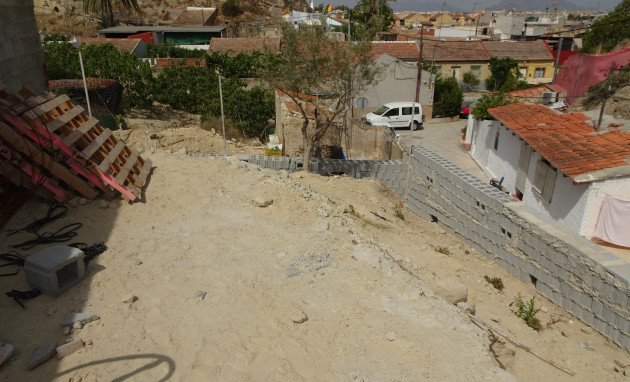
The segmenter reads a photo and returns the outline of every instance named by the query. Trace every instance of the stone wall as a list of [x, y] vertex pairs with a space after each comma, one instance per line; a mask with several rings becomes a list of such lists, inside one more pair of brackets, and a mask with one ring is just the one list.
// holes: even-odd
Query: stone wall
[[0, 82], [11, 92], [19, 91], [23, 87], [27, 87], [36, 93], [42, 92], [46, 87], [43, 57], [38, 30], [33, 10], [33, 0], [3, 0], [0, 12]]

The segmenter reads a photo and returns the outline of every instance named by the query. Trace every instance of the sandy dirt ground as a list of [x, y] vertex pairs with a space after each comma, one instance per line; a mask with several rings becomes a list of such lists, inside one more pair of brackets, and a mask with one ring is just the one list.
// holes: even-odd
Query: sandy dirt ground
[[[229, 158], [196, 158], [183, 154], [190, 151], [221, 152], [223, 141], [218, 135], [188, 127], [158, 129], [152, 133], [184, 140], [179, 142], [162, 140], [163, 146], [139, 145], [152, 141], [144, 130], [120, 131], [155, 164], [142, 200], [132, 204], [122, 201], [72, 201], [68, 215], [41, 230], [51, 233], [69, 223], [83, 223], [72, 242], [104, 242], [109, 249], [89, 264], [86, 279], [57, 298], [44, 295], [24, 301], [24, 310], [8, 296], [0, 300], [0, 341], [15, 345], [16, 351], [0, 369], [0, 380], [11, 381], [366, 381], [551, 381], [630, 381], [630, 355], [536, 292], [531, 284], [522, 283], [433, 223], [415, 217], [380, 181], [275, 172]], [[33, 238], [31, 234], [6, 235], [46, 214], [47, 204], [33, 199], [0, 232], [2, 253], [12, 250], [11, 245]], [[40, 347], [55, 341], [59, 345], [77, 338], [85, 341], [86, 347], [60, 360], [53, 358], [30, 372], [26, 367], [29, 356]], [[475, 323], [461, 310], [467, 308], [489, 325], [576, 375], [572, 377]], [[514, 314], [518, 295], [527, 301], [534, 297], [543, 330], [536, 332]], [[60, 324], [70, 313], [94, 313], [101, 318], [65, 332]], [[30, 289], [21, 270], [17, 276], [0, 277], [1, 291]], [[484, 280], [484, 276], [501, 278], [506, 288], [500, 292]], [[466, 298], [465, 304], [452, 305], [453, 298]], [[45, 247], [19, 252], [26, 257]], [[243, 145], [245, 151], [262, 149]]]

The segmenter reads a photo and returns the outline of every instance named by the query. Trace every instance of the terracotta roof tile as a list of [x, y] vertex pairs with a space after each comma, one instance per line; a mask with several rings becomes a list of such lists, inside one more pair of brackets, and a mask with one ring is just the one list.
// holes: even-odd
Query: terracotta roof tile
[[187, 9], [176, 17], [171, 26], [204, 26], [209, 24], [211, 19], [213, 18], [216, 12], [216, 8], [207, 8], [203, 10], [199, 9]]
[[210, 43], [209, 52], [213, 52], [226, 53], [231, 56], [236, 56], [240, 53], [248, 53], [250, 54], [255, 51], [264, 52], [266, 48], [275, 53], [281, 53], [280, 43], [280, 39], [247, 38], [213, 38]]
[[463, 61], [488, 61], [491, 57], [479, 41], [447, 41], [425, 40], [425, 44], [423, 50], [423, 60], [426, 61], [444, 62]]
[[142, 39], [138, 39], [132, 38], [129, 39], [125, 38], [77, 38], [78, 43], [92, 44], [96, 44], [98, 45], [110, 43], [115, 47], [120, 50], [125, 50], [131, 53], [135, 50], [139, 43], [144, 42]]
[[496, 57], [500, 59], [509, 57], [517, 61], [532, 60], [546, 60], [553, 61], [553, 56], [549, 48], [543, 40], [536, 40], [534, 41], [525, 41], [513, 42], [507, 41], [503, 42], [499, 41], [487, 41], [481, 42], [492, 58]]
[[[578, 176], [616, 167], [630, 165], [629, 159], [630, 153], [630, 133], [619, 130], [596, 133], [593, 127], [585, 122], [587, 118], [582, 113], [576, 113], [561, 115], [541, 105], [534, 105], [519, 103], [510, 105], [489, 109], [490, 114], [522, 138], [552, 164], [566, 175], [574, 179]], [[595, 178], [602, 179], [608, 177], [600, 174]]]
[[418, 48], [416, 42], [408, 42], [372, 42], [372, 54], [377, 57], [383, 54], [387, 54], [398, 59], [403, 60], [413, 60], [418, 61], [419, 55]]

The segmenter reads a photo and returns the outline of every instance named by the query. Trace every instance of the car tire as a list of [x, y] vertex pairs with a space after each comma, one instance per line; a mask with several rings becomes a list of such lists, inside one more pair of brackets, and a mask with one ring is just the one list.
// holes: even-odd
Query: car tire
[[411, 131], [422, 130], [423, 128], [422, 124], [416, 121], [415, 121], [411, 123], [410, 129]]

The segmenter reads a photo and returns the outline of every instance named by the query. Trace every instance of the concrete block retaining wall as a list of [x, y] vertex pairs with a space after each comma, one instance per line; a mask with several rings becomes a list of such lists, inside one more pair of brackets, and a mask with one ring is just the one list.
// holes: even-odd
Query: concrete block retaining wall
[[[377, 178], [400, 196], [410, 210], [429, 221], [435, 222], [523, 281], [534, 284], [537, 290], [624, 348], [630, 350], [630, 265], [579, 235], [554, 223], [546, 221], [518, 201], [475, 177], [451, 162], [423, 147], [414, 146], [404, 161], [376, 161], [312, 160], [314, 172], [324, 175], [344, 174], [356, 178]], [[274, 157], [239, 155], [240, 159], [262, 167], [293, 172], [303, 170], [302, 158]]]
[[630, 265], [579, 235], [554, 223], [548, 222], [539, 217], [520, 202], [477, 179], [457, 166], [422, 147], [414, 146], [408, 158], [409, 168], [409, 185], [405, 200], [407, 207], [420, 216], [437, 223], [523, 281], [534, 284], [537, 290], [621, 346], [630, 350]]

